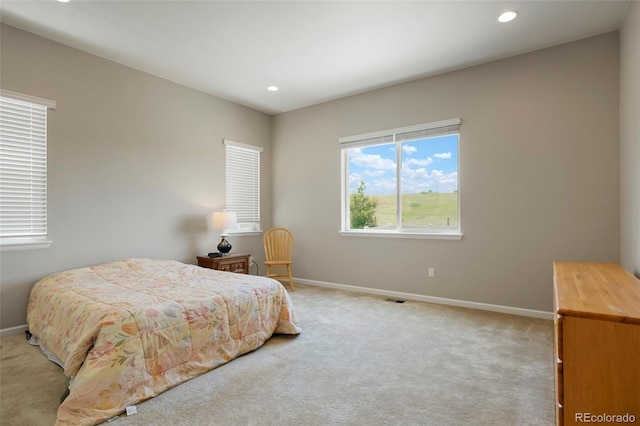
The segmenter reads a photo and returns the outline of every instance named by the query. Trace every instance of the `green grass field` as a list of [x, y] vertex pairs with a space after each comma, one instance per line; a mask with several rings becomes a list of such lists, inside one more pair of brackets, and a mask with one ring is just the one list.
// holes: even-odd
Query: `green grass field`
[[[448, 227], [458, 228], [458, 193], [419, 193], [417, 194], [406, 194], [402, 196], [402, 212], [403, 228]], [[395, 228], [396, 222], [396, 199], [394, 194], [389, 196], [374, 196], [378, 202], [376, 210], [376, 215], [378, 228]]]

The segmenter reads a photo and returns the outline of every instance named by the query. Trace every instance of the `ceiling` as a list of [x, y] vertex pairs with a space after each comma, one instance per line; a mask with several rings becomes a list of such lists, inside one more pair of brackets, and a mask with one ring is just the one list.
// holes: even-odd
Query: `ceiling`
[[[269, 1], [126, 1], [116, 0], [104, 1], [72, 0], [65, 4], [54, 0], [32, 1], [1, 0], [0, 9], [2, 22], [117, 62], [270, 114], [275, 114], [423, 77], [491, 61], [620, 29], [629, 1], [554, 0], [550, 1]], [[520, 13], [515, 21], [504, 24], [497, 22], [498, 14], [513, 8]], [[279, 86], [278, 92], [266, 91], [268, 85]]]

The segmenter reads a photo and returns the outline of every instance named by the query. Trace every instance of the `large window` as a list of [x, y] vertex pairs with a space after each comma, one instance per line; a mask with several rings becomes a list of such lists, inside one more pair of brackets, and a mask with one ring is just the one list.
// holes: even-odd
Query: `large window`
[[358, 234], [409, 236], [430, 236], [438, 238], [460, 238], [459, 157], [459, 136], [460, 118], [354, 136], [340, 138], [342, 157], [342, 232]]
[[47, 247], [50, 243], [47, 239], [47, 108], [55, 108], [55, 102], [2, 90], [0, 94], [0, 245], [2, 249]]
[[226, 210], [236, 212], [240, 232], [260, 231], [260, 154], [263, 148], [231, 141], [224, 140], [226, 155]]

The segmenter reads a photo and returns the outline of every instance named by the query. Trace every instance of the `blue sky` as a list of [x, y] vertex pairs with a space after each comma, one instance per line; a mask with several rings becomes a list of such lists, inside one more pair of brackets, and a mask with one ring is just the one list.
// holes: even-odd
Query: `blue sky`
[[[424, 191], [451, 192], [458, 189], [458, 135], [443, 136], [402, 143], [402, 193], [410, 194]], [[349, 149], [349, 183], [351, 192], [355, 193], [361, 179], [366, 183], [366, 195], [385, 195], [396, 194], [396, 160], [395, 143], [375, 146]]]

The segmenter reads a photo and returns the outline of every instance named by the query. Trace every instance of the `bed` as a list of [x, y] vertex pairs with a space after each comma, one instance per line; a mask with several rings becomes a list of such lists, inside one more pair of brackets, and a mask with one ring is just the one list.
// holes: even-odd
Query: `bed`
[[47, 277], [36, 283], [31, 292], [27, 314], [29, 332], [58, 359], [70, 379], [69, 393], [58, 409], [56, 424], [96, 424], [122, 413], [127, 408], [260, 347], [273, 334], [300, 334], [290, 296], [280, 283], [268, 278], [212, 270], [169, 260], [128, 259], [120, 261], [57, 273]]

